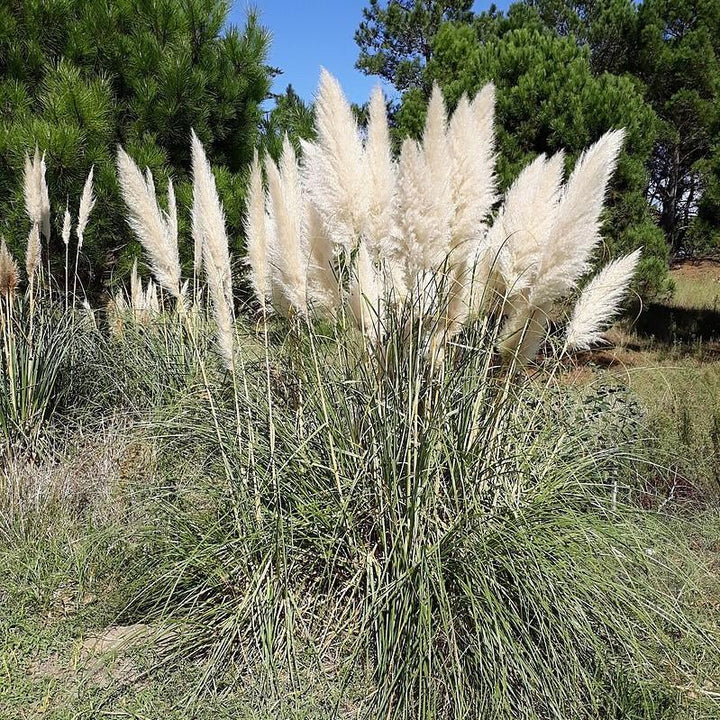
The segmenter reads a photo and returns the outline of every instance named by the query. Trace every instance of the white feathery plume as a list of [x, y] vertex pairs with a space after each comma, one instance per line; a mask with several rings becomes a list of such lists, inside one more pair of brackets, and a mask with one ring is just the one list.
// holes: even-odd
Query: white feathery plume
[[250, 269], [250, 281], [256, 296], [263, 307], [270, 296], [266, 217], [266, 201], [262, 178], [262, 172], [257, 151], [256, 149], [253, 157], [248, 188], [247, 207], [244, 225], [246, 234], [247, 256], [247, 262]]
[[279, 169], [270, 158], [266, 158], [266, 171], [268, 179], [269, 214], [271, 219], [272, 233], [272, 241], [269, 245], [270, 264], [273, 275], [273, 290], [275, 308], [284, 314], [292, 312], [304, 315], [307, 311], [307, 267], [308, 263], [301, 193], [295, 152], [286, 134], [284, 140]]
[[[65, 248], [65, 305], [67, 309], [69, 287], [69, 243], [72, 229], [71, 216], [69, 210], [69, 201], [66, 197], [66, 208], [64, 214], [62, 233], [62, 238]], [[76, 276], [74, 281], [76, 283]]]
[[318, 137], [312, 152], [305, 154], [303, 167], [304, 183], [309, 199], [315, 204], [335, 242], [350, 250], [354, 248], [364, 228], [366, 221], [368, 200], [362, 144], [354, 115], [337, 80], [324, 69], [321, 73], [316, 109], [316, 122]]
[[150, 280], [149, 278], [144, 303], [144, 309], [149, 312], [155, 314], [159, 313], [160, 309], [157, 291], [157, 287], [151, 278]]
[[375, 259], [395, 252], [395, 244], [392, 238], [392, 231], [394, 219], [396, 170], [392, 155], [385, 100], [380, 87], [376, 87], [372, 92], [369, 108], [369, 116], [364, 156], [365, 169], [368, 192], [368, 205], [364, 234], [369, 250]]
[[70, 238], [71, 234], [71, 215], [70, 215], [68, 203], [66, 201], [66, 207], [64, 215], [64, 219], [62, 233], [62, 240], [66, 247], [69, 245]]
[[176, 199], [172, 178], [168, 178], [167, 199], [168, 210], [165, 214], [166, 219], [167, 235], [168, 243], [175, 247], [178, 247], [178, 224]]
[[[39, 162], [38, 182], [40, 186], [41, 206], [41, 228], [43, 236], [48, 240], [50, 236], [50, 204], [48, 188], [46, 178], [45, 152]], [[36, 165], [38, 159], [36, 149]]]
[[421, 198], [421, 185], [423, 181], [424, 165], [419, 145], [412, 138], [406, 138], [402, 143], [398, 171], [398, 223], [400, 232], [402, 256], [406, 266], [406, 280], [409, 287], [414, 287], [416, 275], [424, 269], [424, 248], [427, 244], [427, 230], [425, 226], [426, 213]]
[[348, 297], [349, 307], [353, 318], [361, 331], [372, 340], [378, 340], [382, 321], [383, 309], [379, 278], [365, 243], [361, 241], [358, 246], [356, 262], [353, 271]]
[[424, 164], [424, 181], [421, 185], [424, 195], [424, 204], [435, 226], [427, 239], [429, 244], [426, 250], [428, 269], [435, 270], [443, 263], [450, 249], [452, 222], [454, 214], [454, 201], [452, 189], [452, 180], [453, 166], [450, 160], [450, 146], [448, 138], [447, 111], [442, 93], [438, 85], [434, 83], [429, 103], [423, 136], [422, 153]]
[[564, 295], [574, 287], [580, 277], [587, 271], [589, 259], [599, 240], [599, 220], [609, 179], [615, 167], [624, 137], [624, 130], [607, 132], [592, 146], [581, 155], [561, 195], [554, 223], [547, 242], [539, 258], [536, 280], [532, 288], [530, 300], [536, 306], [553, 301]]
[[535, 358], [543, 342], [547, 338], [550, 306], [535, 307], [528, 303], [524, 297], [520, 296], [516, 301], [515, 307], [502, 329], [502, 333], [499, 343], [499, 349], [504, 361], [509, 363], [513, 358], [521, 365], [525, 365]]
[[441, 205], [434, 192], [435, 185], [421, 148], [414, 140], [407, 138], [403, 143], [399, 160], [397, 224], [400, 238], [398, 243], [400, 254], [405, 264], [406, 284], [409, 289], [415, 288], [425, 272], [434, 272], [442, 265], [446, 258], [449, 247], [451, 209]]
[[38, 223], [34, 223], [28, 237], [25, 262], [26, 262], [26, 273], [29, 281], [32, 279], [40, 264], [41, 260], [41, 248], [39, 228]]
[[434, 181], [443, 193], [448, 189], [443, 185], [449, 185], [451, 167], [449, 162], [447, 130], [447, 111], [442, 93], [437, 83], [434, 83], [428, 107], [423, 135], [423, 142], [422, 147], [425, 160], [435, 177]]
[[16, 262], [6, 245], [4, 237], [0, 238], [0, 294], [12, 303], [17, 286], [19, 282], [19, 270]]
[[35, 154], [35, 158], [31, 159], [27, 154], [25, 155], [23, 183], [24, 201], [27, 214], [32, 223], [41, 226], [43, 221], [43, 200], [40, 179], [40, 167], [39, 152], [36, 147]]
[[131, 306], [135, 311], [144, 309], [146, 304], [142, 283], [138, 275], [137, 268], [137, 260], [134, 260], [130, 281], [130, 300]]
[[146, 167], [144, 176], [146, 185], [148, 192], [152, 197], [156, 197], [157, 194], [152, 173], [149, 167]]
[[191, 214], [191, 231], [194, 243], [193, 250], [193, 266], [195, 275], [199, 276], [202, 266], [203, 244], [203, 238], [202, 229], [200, 225], [200, 218], [199, 199], [194, 192]]
[[113, 299], [114, 307], [115, 312], [122, 313], [128, 310], [127, 302], [122, 292], [123, 291], [118, 291], [115, 295]]
[[590, 281], [583, 291], [574, 308], [572, 316], [567, 328], [565, 349], [570, 350], [574, 349], [583, 350], [588, 349], [600, 340], [602, 332], [616, 315], [635, 272], [641, 253], [639, 248], [632, 253], [609, 263]]
[[451, 245], [454, 250], [460, 248], [461, 257], [467, 258], [472, 253], [474, 242], [484, 233], [484, 221], [496, 198], [495, 189], [494, 167], [495, 163], [494, 148], [493, 110], [494, 94], [489, 92], [483, 95], [481, 122], [477, 118], [466, 95], [462, 96], [450, 122], [448, 137], [452, 167], [451, 179], [455, 214], [453, 218]]
[[332, 241], [316, 208], [310, 203], [306, 203], [305, 232], [307, 238], [309, 258], [308, 262], [307, 289], [314, 313], [321, 315], [327, 313], [333, 318], [341, 303], [341, 293], [336, 272], [333, 267], [334, 251]]
[[197, 227], [202, 238], [203, 256], [202, 262], [204, 266], [217, 329], [218, 345], [226, 368], [231, 371], [234, 366], [234, 351], [235, 335], [234, 328], [232, 278], [228, 242], [226, 233], [224, 212], [217, 191], [214, 177], [203, 147], [194, 131], [191, 133], [194, 199], [193, 204], [193, 225]]
[[543, 154], [539, 156], [523, 170], [507, 192], [504, 204], [488, 233], [487, 244], [498, 256], [498, 263], [504, 286], [501, 291], [511, 297], [529, 286], [532, 282], [537, 271], [540, 252], [546, 247], [555, 218], [562, 180], [564, 156], [561, 151], [548, 160]]
[[231, 268], [228, 241], [226, 232], [224, 211], [217, 192], [214, 176], [203, 147], [193, 130], [191, 135], [192, 149], [193, 187], [193, 227], [197, 227], [203, 242], [203, 264], [211, 257], [215, 270], [209, 273], [207, 266], [208, 278], [216, 278], [220, 281], [227, 305], [232, 308], [233, 302]]
[[477, 93], [471, 104], [471, 108], [475, 121], [478, 132], [482, 132], [482, 128], [486, 128], [489, 124], [491, 127], [494, 121], [495, 103], [495, 87], [493, 83], [488, 83]]
[[232, 304], [228, 303], [224, 290], [225, 276], [223, 268], [218, 266], [215, 261], [215, 256], [210, 242], [206, 239], [203, 245], [203, 261], [212, 303], [214, 319], [217, 325], [217, 331], [218, 345], [225, 368], [232, 371], [234, 367], [234, 346], [235, 340], [233, 310]]
[[94, 207], [96, 201], [93, 192], [93, 184], [94, 166], [92, 166], [86, 180], [80, 202], [78, 213], [78, 219], [76, 227], [76, 233], [78, 240], [78, 249], [82, 248], [85, 230], [88, 222], [90, 213]]
[[153, 191], [154, 187], [151, 176], [148, 182], [131, 158], [123, 149], [118, 148], [118, 173], [123, 197], [129, 211], [128, 222], [148, 254], [152, 271], [158, 282], [175, 298], [179, 298], [180, 276], [180, 267], [177, 244], [172, 242], [169, 236], [169, 229], [160, 209]]
[[452, 218], [454, 214], [451, 180], [452, 165], [450, 159], [445, 105], [439, 88], [435, 85], [428, 109], [422, 148], [413, 140], [405, 139], [401, 151], [398, 170], [398, 198], [397, 221], [400, 238], [399, 247], [406, 266], [406, 281], [408, 288], [413, 289], [427, 272], [435, 272], [444, 264], [450, 248]]

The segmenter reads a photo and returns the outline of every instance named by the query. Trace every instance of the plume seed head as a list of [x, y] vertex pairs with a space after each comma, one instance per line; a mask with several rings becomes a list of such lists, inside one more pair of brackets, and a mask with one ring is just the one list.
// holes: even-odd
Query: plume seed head
[[268, 263], [266, 207], [266, 200], [262, 177], [262, 171], [257, 150], [255, 150], [249, 179], [247, 205], [244, 224], [246, 234], [247, 262], [250, 269], [250, 280], [257, 298], [263, 307], [270, 294], [269, 281], [270, 273]]
[[581, 294], [574, 308], [572, 316], [567, 328], [566, 341], [566, 350], [583, 350], [588, 349], [602, 339], [602, 333], [617, 314], [628, 287], [633, 277], [642, 251], [638, 249], [632, 253], [609, 263], [590, 281]]
[[129, 211], [128, 222], [149, 256], [151, 269], [158, 282], [175, 298], [179, 298], [181, 275], [177, 243], [171, 238], [172, 224], [163, 215], [158, 205], [151, 176], [148, 171], [149, 180], [144, 176], [131, 158], [123, 149], [119, 147], [117, 164], [122, 194]]
[[68, 202], [66, 199], [66, 208], [64, 214], [64, 219], [63, 223], [62, 236], [63, 242], [67, 248], [68, 247], [71, 234], [71, 215], [70, 215]]
[[93, 186], [94, 164], [90, 170], [83, 189], [78, 212], [78, 219], [76, 227], [76, 233], [78, 240], [78, 249], [82, 248], [85, 230], [88, 222], [90, 213], [94, 207], [96, 202], [93, 191]]
[[33, 277], [39, 266], [41, 261], [41, 248], [39, 227], [37, 223], [34, 223], [28, 237], [26, 253], [26, 273], [29, 281]]
[[0, 242], [0, 293], [4, 297], [12, 301], [16, 289], [19, 283], [19, 269], [17, 263], [8, 249], [4, 237]]
[[41, 172], [39, 153], [36, 147], [34, 158], [32, 160], [26, 153], [24, 164], [23, 189], [25, 207], [28, 217], [33, 224], [42, 225], [43, 219], [43, 201], [40, 176]]

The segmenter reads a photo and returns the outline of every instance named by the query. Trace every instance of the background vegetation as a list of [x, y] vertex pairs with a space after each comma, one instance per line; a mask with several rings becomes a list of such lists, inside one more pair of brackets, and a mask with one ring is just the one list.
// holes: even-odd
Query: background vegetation
[[[500, 183], [504, 190], [532, 155], [568, 147], [568, 165], [611, 124], [628, 126], [628, 141], [609, 197], [603, 256], [645, 247], [639, 288], [651, 302], [642, 318], [618, 324], [605, 351], [507, 373], [496, 356], [493, 324], [475, 323], [458, 336], [439, 375], [401, 315], [384, 354], [373, 355], [344, 317], [311, 325], [276, 318], [266, 325], [242, 302], [233, 303], [236, 356], [229, 370], [216, 350], [214, 321], [204, 293], [195, 292], [185, 314], [162, 291], [151, 306], [65, 303], [39, 268], [33, 308], [24, 289], [0, 285], [0, 712], [3, 718], [447, 718], [470, 717], [677, 720], [720, 718], [720, 527], [719, 274], [713, 262], [668, 267], [668, 260], [714, 252], [718, 237], [717, 2], [517, 2], [508, 14], [471, 12], [471, 2], [371, 2], [359, 32], [360, 67], [391, 82], [394, 140], [421, 132], [431, 82], [438, 81], [452, 103], [491, 78], [498, 87]], [[266, 66], [267, 34], [253, 15], [242, 30], [223, 31], [226, 7], [211, 0], [93, 2], [39, 1], [0, 4], [0, 225], [18, 258], [27, 236], [20, 181], [24, 152], [45, 149], [53, 208], [50, 260], [61, 277], [63, 197], [76, 203], [89, 167], [94, 164], [98, 201], [88, 226], [80, 275], [98, 294], [129, 269], [139, 249], [127, 229], [113, 160], [118, 142], [154, 173], [162, 197], [168, 177], [177, 178], [178, 207], [190, 207], [188, 135], [192, 125], [208, 148], [237, 260], [242, 249], [247, 168], [255, 145], [277, 158], [286, 131], [294, 142], [315, 136], [314, 108], [289, 89], [263, 112], [274, 70]], [[188, 212], [180, 212], [182, 278], [193, 277]], [[354, 108], [363, 124], [368, 108]]]
[[[129, 149], [143, 166], [150, 167], [161, 185], [172, 175], [181, 204], [190, 198], [188, 138], [192, 127], [211, 151], [233, 238], [240, 242], [245, 172], [259, 139], [263, 117], [261, 104], [268, 96], [274, 70], [266, 65], [269, 35], [252, 12], [243, 28], [226, 27], [228, 3], [223, 0], [98, 1], [68, 0], [0, 2], [0, 230], [15, 251], [23, 247], [27, 235], [21, 191], [21, 177], [25, 153], [37, 146], [46, 154], [49, 184], [53, 189], [53, 234], [50, 251], [60, 267], [63, 255], [60, 231], [66, 198], [76, 200], [91, 166], [95, 165], [96, 192], [104, 210], [89, 229], [80, 266], [81, 276], [95, 293], [108, 283], [111, 266], [126, 274], [138, 249], [125, 222], [114, 165], [118, 143]], [[180, 248], [185, 260], [190, 259], [192, 248]]]
[[373, 0], [364, 11], [364, 19], [355, 36], [361, 51], [357, 66], [366, 73], [380, 75], [397, 90], [397, 135], [417, 134], [423, 124], [425, 103], [434, 80], [454, 99], [473, 92], [490, 79], [498, 86], [498, 113], [503, 129], [498, 138], [501, 157], [500, 180], [506, 187], [531, 156], [566, 148], [571, 158], [609, 127], [626, 126], [629, 133], [608, 209], [606, 252], [611, 255], [644, 246], [640, 286], [646, 296], [665, 290], [667, 259], [717, 253], [720, 241], [718, 183], [720, 98], [720, 7], [711, 0], [663, 0], [592, 2], [529, 0], [512, 4], [506, 14], [493, 9], [473, 14], [469, 0], [446, 2], [399, 0], [386, 3]]

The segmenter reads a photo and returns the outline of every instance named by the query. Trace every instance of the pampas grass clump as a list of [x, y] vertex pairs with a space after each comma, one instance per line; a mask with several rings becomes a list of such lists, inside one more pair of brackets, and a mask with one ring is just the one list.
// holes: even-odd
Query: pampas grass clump
[[[263, 188], [257, 159], [251, 177], [246, 223], [251, 284], [262, 306], [283, 315], [335, 317], [343, 307], [376, 345], [386, 338], [388, 312], [396, 313], [404, 301], [416, 302], [426, 325], [441, 329], [436, 347], [456, 335], [463, 326], [492, 312], [504, 319], [497, 346], [508, 361], [532, 361], [547, 335], [550, 315], [559, 302], [569, 298], [586, 275], [600, 239], [600, 220], [606, 189], [622, 145], [624, 131], [609, 131], [581, 156], [567, 182], [563, 183], [564, 154], [537, 157], [518, 177], [493, 218], [492, 209], [497, 197], [494, 173], [494, 87], [488, 84], [473, 100], [463, 95], [450, 119], [438, 86], [432, 90], [422, 142], [405, 139], [398, 159], [392, 155], [383, 96], [378, 89], [371, 95], [369, 128], [364, 138], [336, 79], [323, 70], [317, 100], [318, 140], [304, 145], [302, 161], [298, 161], [287, 138], [278, 165], [266, 158], [267, 191]], [[621, 262], [622, 272], [608, 273], [582, 301], [583, 324], [600, 328], [616, 313], [639, 257], [636, 252]], [[574, 329], [565, 349], [579, 348], [599, 339], [598, 333], [577, 344]]]

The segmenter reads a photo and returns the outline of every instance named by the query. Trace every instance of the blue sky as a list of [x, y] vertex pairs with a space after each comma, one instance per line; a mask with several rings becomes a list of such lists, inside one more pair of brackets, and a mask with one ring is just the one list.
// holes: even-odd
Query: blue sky
[[[249, 6], [259, 9], [263, 23], [273, 34], [269, 63], [282, 69], [284, 73], [276, 79], [273, 91], [282, 92], [289, 83], [305, 100], [310, 100], [315, 92], [321, 65], [338, 77], [349, 99], [358, 103], [364, 103], [379, 78], [366, 76], [353, 68], [358, 54], [354, 33], [362, 18], [362, 9], [368, 4], [363, 0], [234, 0], [229, 22], [242, 25]], [[490, 0], [477, 0], [475, 10], [489, 8]], [[496, 5], [503, 9], [509, 4], [509, 0], [497, 0]]]

